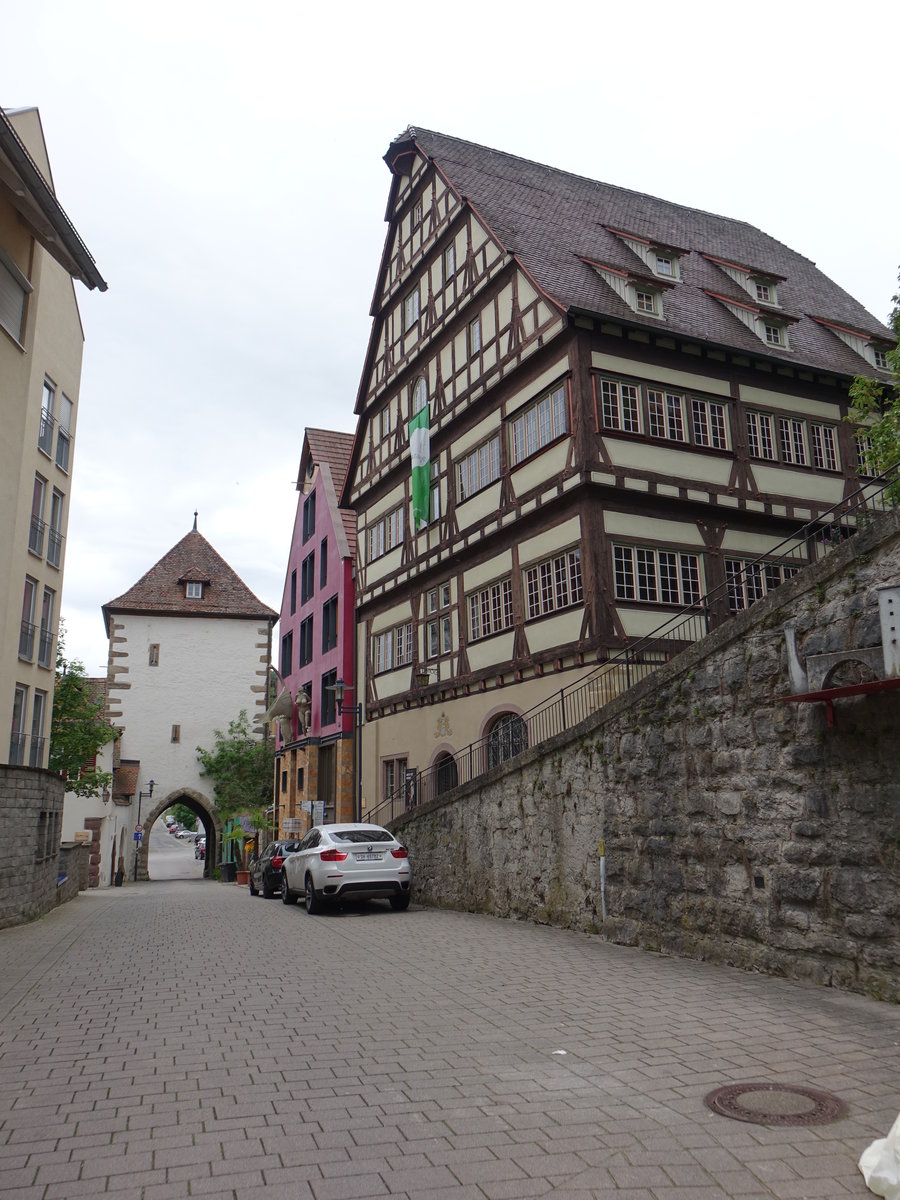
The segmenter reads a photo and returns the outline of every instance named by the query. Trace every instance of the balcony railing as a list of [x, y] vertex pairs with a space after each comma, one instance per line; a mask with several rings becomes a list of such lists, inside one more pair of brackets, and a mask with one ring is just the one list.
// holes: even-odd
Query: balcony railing
[[45, 667], [51, 667], [51, 656], [53, 637], [52, 631], [47, 629], [42, 626], [39, 634], [38, 645], [38, 665]]
[[28, 549], [33, 553], [39, 556], [43, 556], [44, 535], [46, 527], [46, 523], [33, 515], [30, 524]]
[[57, 436], [56, 463], [64, 472], [68, 472], [70, 452], [70, 440], [68, 432], [60, 428]]
[[36, 627], [34, 624], [24, 621], [21, 622], [20, 631], [18, 657], [30, 662], [33, 658]]
[[892, 508], [900, 499], [900, 462], [881, 475], [868, 480], [859, 490], [788, 536], [694, 604], [678, 612], [647, 635], [623, 647], [582, 680], [560, 690], [519, 717], [510, 713], [516, 733], [509, 736], [495, 730], [463, 750], [439, 759], [432, 767], [408, 776], [402, 785], [366, 812], [366, 819], [381, 824], [418, 805], [432, 800], [456, 786], [467, 783], [526, 750], [570, 729], [699, 640], [748, 604], [766, 564], [784, 558], [790, 570], [817, 562], [868, 523], [874, 513]]
[[41, 767], [42, 765], [44, 747], [46, 739], [42, 737], [32, 737], [30, 741], [29, 756], [29, 767]]
[[47, 563], [52, 566], [59, 567], [61, 559], [61, 549], [64, 538], [62, 534], [57, 530], [51, 527], [48, 531], [47, 558]]
[[51, 413], [46, 409], [42, 409], [40, 422], [38, 444], [39, 449], [49, 456], [52, 456], [53, 430], [55, 422]]
[[12, 733], [10, 738], [9, 759], [9, 765], [14, 766], [20, 766], [24, 765], [26, 735], [22, 733]]

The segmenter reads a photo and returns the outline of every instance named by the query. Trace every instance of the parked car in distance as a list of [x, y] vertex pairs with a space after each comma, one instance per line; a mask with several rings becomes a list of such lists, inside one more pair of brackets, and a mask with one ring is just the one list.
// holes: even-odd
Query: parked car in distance
[[300, 844], [299, 840], [271, 842], [258, 858], [251, 860], [250, 867], [249, 889], [251, 896], [257, 896], [261, 892], [264, 898], [270, 899], [281, 889], [282, 869], [285, 858], [296, 851]]
[[183, 840], [190, 839], [194, 839], [198, 833], [195, 829], [180, 829], [177, 834], [178, 838]]
[[195, 840], [195, 859], [205, 860], [206, 848], [206, 840], [205, 836], [198, 836]]
[[176, 818], [170, 814], [166, 814], [164, 819], [167, 829], [171, 829], [172, 826], [177, 825]]
[[168, 831], [169, 833], [177, 836], [179, 832], [179, 828], [176, 822], [168, 825]]
[[282, 868], [281, 893], [284, 904], [295, 904], [304, 895], [306, 911], [312, 915], [320, 914], [327, 904], [346, 899], [387, 898], [393, 910], [405, 910], [409, 906], [412, 888], [412, 873], [407, 849], [386, 829], [378, 825], [363, 823], [315, 825], [301, 840], [296, 852], [285, 858]]

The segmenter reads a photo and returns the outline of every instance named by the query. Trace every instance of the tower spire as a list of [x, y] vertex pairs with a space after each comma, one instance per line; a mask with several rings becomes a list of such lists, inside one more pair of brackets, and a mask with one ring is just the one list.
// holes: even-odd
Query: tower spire
[[197, 531], [197, 521], [198, 513], [195, 509], [194, 514], [193, 531]]

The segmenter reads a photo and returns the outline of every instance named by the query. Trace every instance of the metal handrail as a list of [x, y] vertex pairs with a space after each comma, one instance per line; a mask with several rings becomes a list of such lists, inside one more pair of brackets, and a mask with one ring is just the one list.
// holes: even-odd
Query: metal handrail
[[[517, 732], [504, 737], [489, 733], [455, 754], [442, 757], [431, 767], [421, 771], [367, 811], [367, 820], [383, 823], [464, 783], [581, 722], [701, 638], [760, 597], [746, 598], [748, 580], [754, 581], [754, 590], [763, 579], [763, 567], [777, 559], [788, 559], [791, 573], [820, 560], [826, 553], [852, 536], [874, 511], [886, 511], [900, 498], [900, 461], [880, 475], [867, 480], [861, 488], [786, 537], [699, 600], [677, 612], [653, 630], [610, 656], [586, 677], [559, 690], [518, 717], [511, 713], [510, 728]], [[772, 590], [764, 580], [764, 595]], [[738, 605], [738, 583], [742, 592]]]

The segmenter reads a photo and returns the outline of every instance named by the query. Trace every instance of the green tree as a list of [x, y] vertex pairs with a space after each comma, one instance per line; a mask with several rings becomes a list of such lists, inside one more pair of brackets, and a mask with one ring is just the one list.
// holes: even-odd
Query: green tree
[[181, 804], [175, 804], [171, 810], [176, 820], [180, 824], [185, 828], [191, 830], [195, 829], [197, 822], [196, 816], [194, 812], [186, 806]]
[[[888, 319], [897, 343], [886, 354], [888, 368], [894, 378], [890, 384], [865, 376], [856, 376], [849, 391], [851, 403], [847, 419], [860, 427], [860, 434], [866, 439], [860, 446], [861, 471], [867, 475], [881, 475], [900, 461], [900, 292], [893, 297], [893, 307]], [[891, 485], [890, 494], [894, 500], [900, 498], [900, 482]]]
[[92, 698], [84, 666], [79, 659], [67, 660], [65, 656], [65, 626], [60, 622], [57, 646], [56, 677], [50, 736], [48, 769], [66, 777], [67, 790], [86, 797], [99, 795], [112, 781], [112, 775], [89, 765], [102, 747], [119, 736], [119, 731], [105, 719], [103, 702]]
[[201, 766], [201, 774], [212, 779], [218, 811], [227, 820], [243, 816], [263, 815], [272, 802], [274, 751], [274, 744], [271, 739], [261, 739], [251, 732], [247, 711], [242, 709], [237, 719], [231, 721], [225, 733], [218, 729], [214, 730], [214, 747], [211, 751], [197, 746], [197, 756]]

